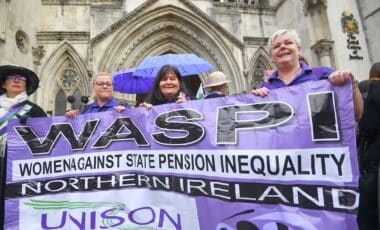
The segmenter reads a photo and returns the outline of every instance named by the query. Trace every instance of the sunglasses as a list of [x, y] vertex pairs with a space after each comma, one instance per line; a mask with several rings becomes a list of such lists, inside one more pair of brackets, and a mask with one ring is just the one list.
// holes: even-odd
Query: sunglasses
[[13, 80], [13, 81], [17, 80], [22, 81], [26, 81], [27, 79], [26, 77], [18, 75], [10, 75], [12, 76], [8, 76], [7, 75], [6, 80]]

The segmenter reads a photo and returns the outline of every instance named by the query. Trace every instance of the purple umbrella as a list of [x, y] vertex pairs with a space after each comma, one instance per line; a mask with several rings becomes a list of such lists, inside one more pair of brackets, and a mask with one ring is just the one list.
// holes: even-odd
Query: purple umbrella
[[194, 54], [191, 53], [187, 54], [168, 54], [156, 56], [149, 57], [145, 58], [135, 70], [134, 74], [147, 77], [155, 78], [161, 67], [167, 64], [173, 65], [173, 66], [177, 67], [182, 76], [187, 76], [196, 75], [213, 70], [215, 68], [211, 64], [204, 59]]
[[154, 82], [154, 78], [147, 78], [139, 75], [135, 75], [134, 73], [134, 69], [125, 69], [127, 70], [122, 70], [114, 73], [113, 76], [114, 86], [114, 90], [122, 93], [135, 94], [140, 94], [149, 93], [153, 87]]

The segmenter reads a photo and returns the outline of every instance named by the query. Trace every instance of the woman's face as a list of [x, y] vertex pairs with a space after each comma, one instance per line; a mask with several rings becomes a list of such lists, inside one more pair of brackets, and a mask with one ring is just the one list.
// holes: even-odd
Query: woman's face
[[25, 77], [18, 74], [13, 74], [15, 75], [8, 76], [2, 86], [6, 91], [7, 96], [11, 98], [13, 98], [15, 97], [26, 90], [26, 79]]
[[167, 72], [161, 79], [159, 83], [160, 90], [163, 95], [165, 99], [169, 99], [176, 95], [180, 90], [180, 82], [178, 78], [175, 74], [171, 72]]
[[94, 82], [93, 86], [93, 90], [97, 99], [104, 101], [111, 99], [113, 95], [113, 84], [112, 79], [110, 76], [106, 75], [99, 75], [101, 76], [97, 76]]
[[282, 64], [286, 64], [291, 63], [293, 62], [298, 64], [299, 62], [300, 48], [296, 41], [291, 34], [287, 33], [284, 34], [279, 36], [273, 41], [272, 46], [271, 56], [273, 63], [277, 66]]

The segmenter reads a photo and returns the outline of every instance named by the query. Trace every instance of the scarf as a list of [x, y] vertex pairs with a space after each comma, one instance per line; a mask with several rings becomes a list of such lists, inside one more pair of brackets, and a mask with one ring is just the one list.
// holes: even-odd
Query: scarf
[[9, 98], [4, 94], [0, 96], [0, 108], [4, 109], [7, 111], [8, 111], [14, 106], [18, 104], [27, 100], [28, 99], [28, 95], [27, 95], [26, 91], [23, 91], [23, 92], [19, 94], [15, 97], [13, 98]]

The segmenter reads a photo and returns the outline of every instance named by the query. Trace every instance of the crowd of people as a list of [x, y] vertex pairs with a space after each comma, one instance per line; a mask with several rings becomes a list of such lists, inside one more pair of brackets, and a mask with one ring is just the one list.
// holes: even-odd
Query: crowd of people
[[[263, 97], [269, 95], [272, 90], [301, 84], [305, 82], [327, 79], [333, 85], [340, 86], [352, 83], [355, 118], [359, 125], [358, 143], [360, 163], [360, 202], [358, 216], [358, 225], [360, 229], [379, 229], [379, 218], [378, 207], [379, 203], [378, 190], [378, 173], [380, 156], [378, 152], [380, 145], [380, 91], [380, 63], [374, 64], [370, 71], [370, 77], [365, 87], [366, 91], [360, 92], [357, 82], [350, 71], [337, 71], [327, 67], [310, 67], [301, 55], [302, 51], [300, 38], [294, 30], [283, 29], [275, 32], [270, 38], [268, 43], [269, 51], [272, 61], [276, 67], [276, 71], [271, 71], [259, 88], [252, 90], [252, 94]], [[0, 134], [1, 162], [1, 201], [4, 202], [6, 147], [6, 124], [11, 119], [21, 119], [24, 123], [28, 117], [45, 117], [46, 113], [37, 105], [29, 101], [28, 97], [37, 89], [39, 82], [37, 75], [32, 71], [22, 67], [12, 66], [0, 66], [0, 73], [0, 102], [1, 130]], [[175, 66], [165, 65], [160, 69], [155, 80], [153, 89], [145, 101], [138, 106], [150, 110], [153, 106], [171, 103], [181, 103], [193, 99], [187, 91], [180, 72]], [[113, 79], [111, 74], [105, 73], [100, 73], [93, 78], [93, 102], [79, 110], [73, 110], [67, 111], [66, 116], [70, 118], [74, 118], [81, 114], [109, 111], [113, 110], [120, 112], [132, 106], [120, 103], [113, 95]], [[228, 95], [228, 85], [229, 81], [223, 72], [217, 71], [206, 76], [203, 86], [206, 92], [204, 99], [222, 97]], [[364, 104], [362, 94], [365, 95]]]

